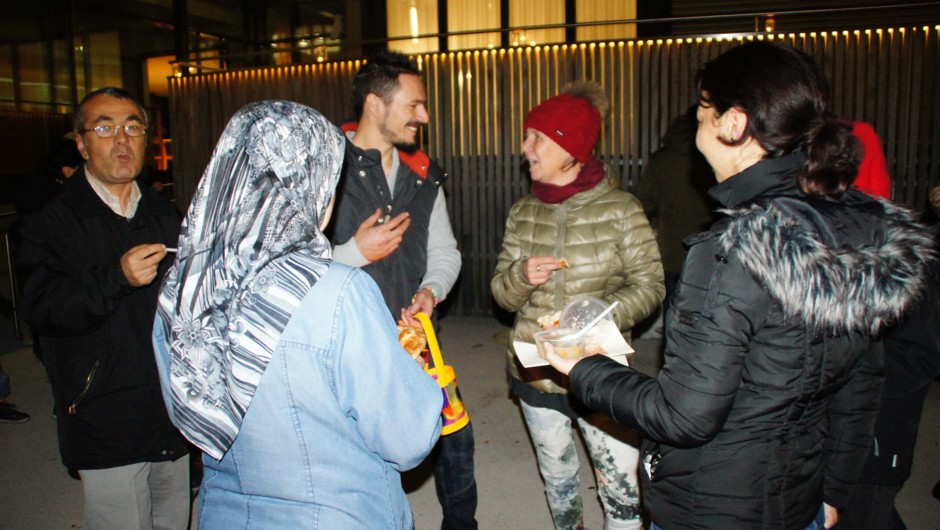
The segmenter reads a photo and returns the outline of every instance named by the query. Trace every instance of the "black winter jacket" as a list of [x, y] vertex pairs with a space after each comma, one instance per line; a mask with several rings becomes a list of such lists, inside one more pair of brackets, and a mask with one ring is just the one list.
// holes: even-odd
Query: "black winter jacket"
[[73, 469], [102, 469], [142, 462], [172, 460], [187, 453], [187, 445], [170, 422], [162, 398], [151, 340], [160, 279], [172, 261], [164, 258], [157, 279], [146, 287], [131, 287], [121, 269], [120, 258], [129, 248], [148, 242], [176, 246], [181, 218], [173, 205], [149, 189], [141, 189], [142, 195], [134, 219], [128, 220], [114, 213], [97, 195], [82, 172], [77, 172], [65, 185], [60, 195], [39, 213], [27, 219], [17, 265], [24, 281], [23, 302], [27, 323], [39, 334], [43, 360], [51, 380], [57, 415], [59, 445], [64, 465]]
[[399, 150], [400, 164], [393, 195], [389, 189], [379, 153], [376, 149], [362, 150], [347, 139], [342, 180], [338, 186], [331, 239], [336, 244], [347, 243], [354, 235], [361, 224], [379, 208], [391, 218], [408, 211], [411, 221], [400, 246], [394, 253], [381, 260], [362, 267], [377, 283], [392, 314], [397, 319], [401, 308], [410, 306], [414, 295], [427, 271], [429, 230], [432, 210], [441, 186], [448, 177], [442, 168], [420, 151], [409, 154]]
[[924, 266], [931, 256], [929, 236], [905, 212], [850, 190], [838, 201], [806, 196], [797, 189], [795, 175], [806, 159], [800, 153], [760, 162], [714, 187], [709, 193], [730, 210], [708, 231], [689, 239], [690, 249], [679, 284], [674, 308], [667, 317], [666, 358], [662, 371], [655, 380], [598, 356], [580, 361], [570, 373], [571, 391], [593, 409], [604, 411], [621, 423], [643, 430], [649, 438], [643, 449], [643, 496], [654, 523], [666, 529], [804, 529], [825, 502], [841, 508], [860, 472], [871, 438], [883, 378], [881, 345], [872, 339], [886, 322], [895, 320], [921, 289]]

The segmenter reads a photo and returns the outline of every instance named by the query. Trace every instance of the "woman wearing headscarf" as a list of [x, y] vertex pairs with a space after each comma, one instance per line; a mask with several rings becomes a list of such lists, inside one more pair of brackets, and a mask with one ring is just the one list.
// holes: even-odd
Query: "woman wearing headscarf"
[[725, 207], [724, 216], [707, 231], [686, 240], [690, 247], [666, 324], [665, 365], [655, 379], [596, 355], [573, 363], [548, 354], [551, 363], [570, 377], [572, 393], [590, 407], [646, 434], [641, 470], [645, 506], [656, 529], [817, 529], [832, 526], [858, 477], [870, 443], [882, 382], [882, 352], [875, 338], [886, 323], [894, 321], [921, 293], [925, 266], [932, 257], [930, 237], [908, 212], [852, 189], [861, 153], [849, 124], [835, 120], [829, 108], [827, 82], [811, 59], [794, 48], [779, 43], [753, 42], [731, 49], [706, 65], [700, 75], [697, 143], [719, 180], [709, 194]]
[[[522, 147], [532, 180], [532, 193], [516, 201], [509, 213], [502, 248], [491, 285], [494, 297], [502, 308], [516, 312], [511, 341], [533, 342], [533, 334], [541, 329], [538, 321], [560, 313], [566, 304], [579, 297], [594, 296], [608, 303], [619, 302], [613, 313], [615, 323], [628, 340], [632, 326], [656, 310], [664, 296], [663, 271], [657, 244], [639, 200], [619, 187], [619, 178], [592, 155], [609, 103], [605, 92], [595, 83], [577, 82], [530, 110], [524, 121], [525, 138]], [[518, 363], [511, 346], [508, 355], [511, 391], [517, 395], [534, 446], [555, 528], [569, 530], [583, 527], [583, 512], [579, 481], [580, 470], [572, 421], [580, 428], [592, 460], [605, 516], [605, 529], [640, 529], [641, 523], [637, 471], [639, 456], [637, 432], [616, 425], [607, 415], [587, 411], [577, 402], [569, 399], [566, 380], [549, 367], [525, 368]]]
[[344, 156], [344, 141], [340, 132], [315, 110], [291, 102], [267, 101], [247, 105], [233, 116], [218, 142], [182, 227], [176, 262], [164, 280], [153, 334], [164, 397], [174, 424], [205, 453], [199, 528], [413, 528], [413, 519], [398, 473], [418, 465], [431, 450], [440, 433], [442, 397], [439, 387], [399, 346], [397, 330], [373, 281], [359, 270], [331, 262], [331, 245], [321, 231], [330, 217], [333, 195]]

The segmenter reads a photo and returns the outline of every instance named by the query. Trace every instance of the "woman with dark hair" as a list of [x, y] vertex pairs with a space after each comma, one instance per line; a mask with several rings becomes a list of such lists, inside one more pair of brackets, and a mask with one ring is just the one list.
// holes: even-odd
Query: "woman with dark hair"
[[642, 454], [643, 496], [655, 528], [676, 529], [780, 528], [794, 529], [831, 527], [858, 476], [870, 443], [882, 379], [882, 353], [874, 338], [886, 323], [893, 322], [920, 293], [925, 265], [932, 257], [930, 238], [907, 211], [875, 200], [851, 188], [861, 154], [848, 124], [834, 120], [828, 106], [827, 83], [810, 58], [789, 46], [755, 41], [730, 50], [706, 65], [700, 76], [697, 143], [719, 180], [709, 194], [725, 207], [724, 216], [707, 231], [688, 240], [691, 245], [666, 324], [665, 365], [654, 379], [597, 355], [573, 362], [549, 354], [553, 366], [570, 376], [570, 391], [587, 405], [647, 434]]

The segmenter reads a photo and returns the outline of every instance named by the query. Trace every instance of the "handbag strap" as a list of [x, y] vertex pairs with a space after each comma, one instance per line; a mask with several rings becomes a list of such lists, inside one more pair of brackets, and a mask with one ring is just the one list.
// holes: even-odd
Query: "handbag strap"
[[432, 360], [435, 368], [439, 368], [444, 366], [444, 362], [438, 343], [434, 329], [430, 319], [424, 312], [417, 312], [414, 316], [420, 321], [425, 332]]

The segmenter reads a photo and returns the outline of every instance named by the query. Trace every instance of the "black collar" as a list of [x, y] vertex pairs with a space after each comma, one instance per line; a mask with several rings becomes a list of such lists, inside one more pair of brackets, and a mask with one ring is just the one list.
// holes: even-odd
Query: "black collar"
[[728, 208], [734, 208], [751, 201], [761, 195], [789, 195], [797, 192], [797, 185], [796, 174], [805, 163], [807, 159], [805, 152], [799, 151], [781, 157], [763, 160], [709, 189], [709, 196]]

